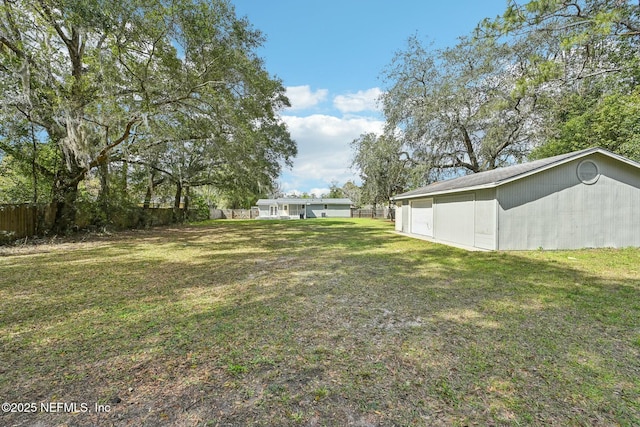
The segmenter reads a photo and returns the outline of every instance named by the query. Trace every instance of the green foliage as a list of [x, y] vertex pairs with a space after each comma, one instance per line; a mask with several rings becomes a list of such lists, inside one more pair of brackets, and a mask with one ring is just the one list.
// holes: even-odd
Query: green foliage
[[384, 74], [390, 86], [382, 100], [388, 130], [400, 129], [403, 141], [411, 152], [413, 162], [420, 174], [418, 184], [423, 184], [440, 177], [490, 170], [525, 156], [535, 135], [532, 131], [536, 118], [536, 98], [529, 95], [525, 85], [523, 63], [530, 53], [524, 45], [512, 46], [492, 40], [461, 39], [457, 46], [444, 50], [432, 50], [414, 37], [409, 40], [406, 50], [398, 52]]
[[21, 170], [23, 165], [10, 156], [4, 156], [0, 162], [0, 204], [21, 203], [25, 203], [32, 202], [34, 195], [33, 188], [34, 184], [32, 178], [27, 174], [23, 174]]
[[229, 364], [228, 366], [228, 370], [232, 375], [237, 376], [238, 376], [247, 372], [248, 368], [245, 366], [237, 364]]
[[[284, 166], [289, 166], [297, 151], [295, 144], [277, 113], [289, 104], [281, 81], [269, 75], [256, 53], [264, 37], [244, 19], [236, 18], [233, 6], [224, 0], [179, 0], [168, 3], [132, 0], [72, 2], [56, 5], [28, 0], [19, 0], [0, 4], [0, 25], [5, 29], [0, 40], [0, 149], [24, 165], [20, 172], [29, 177], [34, 156], [22, 148], [32, 135], [60, 157], [53, 165], [36, 158], [34, 167], [52, 183], [53, 200], [59, 204], [57, 228], [64, 229], [75, 221], [77, 186], [94, 171], [114, 164], [144, 167], [147, 174], [135, 173], [139, 180], [148, 184], [151, 194], [160, 186], [187, 188], [203, 185], [214, 185], [229, 192], [256, 193], [256, 188], [269, 188]], [[105, 174], [102, 191], [110, 185]], [[122, 180], [130, 180], [125, 169]]]
[[190, 198], [189, 221], [201, 221], [209, 218], [209, 205], [207, 202], [206, 198], [201, 195], [196, 193], [191, 195]]
[[[35, 201], [39, 203], [47, 203], [51, 201], [51, 195], [54, 182], [51, 176], [43, 173], [39, 168], [33, 169], [33, 148], [28, 145], [23, 145], [12, 151], [18, 157], [8, 154], [0, 158], [0, 203], [30, 203]], [[50, 167], [58, 161], [57, 153], [53, 151], [51, 146], [38, 144], [36, 156], [36, 162], [40, 165], [46, 165]]]
[[640, 32], [640, 15], [638, 5], [628, 1], [613, 2], [605, 0], [582, 0], [571, 2], [556, 0], [535, 0], [522, 4], [511, 0], [504, 14], [496, 19], [483, 21], [474, 34], [478, 40], [500, 41], [515, 46], [526, 46], [532, 53], [524, 63], [526, 71], [520, 78], [516, 89], [518, 93], [535, 95], [541, 115], [535, 125], [540, 138], [531, 156], [537, 158], [595, 146], [600, 146], [637, 160], [640, 149], [638, 139], [638, 99]]
[[361, 202], [362, 194], [361, 188], [359, 187], [351, 181], [347, 181], [342, 187], [341, 191], [345, 198], [349, 198], [353, 203], [357, 207], [361, 206]]
[[593, 146], [601, 146], [637, 160], [640, 149], [638, 139], [637, 85], [640, 80], [640, 9], [631, 2], [612, 2], [604, 0], [581, 0], [574, 2], [555, 0], [534, 0], [524, 3], [510, 0], [503, 15], [495, 19], [481, 22], [471, 38], [462, 38], [455, 47], [434, 51], [414, 37], [410, 38], [406, 49], [397, 53], [384, 75], [390, 86], [383, 99], [387, 128], [400, 131], [411, 153], [414, 169], [426, 182], [441, 178], [491, 169], [531, 157], [541, 157]]
[[350, 144], [354, 153], [352, 167], [357, 169], [363, 182], [360, 194], [362, 200], [353, 202], [371, 203], [375, 205], [388, 205], [392, 196], [403, 191], [407, 184], [409, 173], [409, 155], [404, 149], [402, 141], [392, 136], [386, 135], [380, 136], [371, 133], [362, 135]]
[[342, 188], [339, 187], [337, 181], [332, 181], [330, 186], [330, 190], [326, 197], [331, 198], [341, 198], [346, 197], [344, 192], [343, 192]]
[[535, 158], [541, 158], [597, 146], [604, 148], [640, 162], [640, 92], [637, 91], [630, 95], [615, 94], [606, 96], [589, 105], [585, 105], [584, 100], [579, 97], [572, 97], [568, 103], [569, 111], [565, 112], [567, 117], [560, 124], [558, 137], [553, 139], [537, 148], [531, 155]]
[[77, 212], [76, 225], [81, 228], [93, 228], [117, 230], [134, 226], [140, 222], [140, 211], [137, 200], [132, 198], [123, 181], [114, 179], [110, 180], [108, 193], [99, 190], [98, 179], [94, 177], [83, 181], [79, 187], [77, 202]]

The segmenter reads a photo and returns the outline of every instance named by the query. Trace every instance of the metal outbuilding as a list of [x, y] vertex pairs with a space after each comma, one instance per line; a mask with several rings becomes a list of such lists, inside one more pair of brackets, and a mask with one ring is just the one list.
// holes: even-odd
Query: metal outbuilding
[[412, 235], [469, 247], [493, 250], [569, 249], [595, 247], [640, 247], [640, 164], [600, 148], [588, 149], [439, 182], [395, 196], [396, 208], [396, 230]]

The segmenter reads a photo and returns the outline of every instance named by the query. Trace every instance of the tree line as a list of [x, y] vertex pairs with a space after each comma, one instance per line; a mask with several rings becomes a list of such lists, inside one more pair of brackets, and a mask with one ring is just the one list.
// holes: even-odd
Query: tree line
[[397, 52], [382, 74], [387, 87], [381, 99], [386, 125], [384, 135], [364, 134], [352, 142], [354, 168], [358, 169], [363, 182], [363, 191], [372, 203], [386, 202], [392, 195], [442, 179], [484, 171], [526, 160], [552, 156], [595, 146], [599, 146], [640, 162], [640, 54], [640, 4], [625, 0], [533, 0], [526, 3], [510, 0], [502, 16], [481, 21], [472, 34], [460, 38], [455, 46], [440, 50], [416, 36], [409, 38], [405, 48]]
[[269, 191], [283, 166], [290, 165], [298, 150], [278, 112], [289, 104], [282, 82], [268, 73], [256, 52], [265, 39], [246, 19], [237, 17], [232, 6], [226, 0], [108, 0], [85, 0], [78, 2], [55, 0], [11, 0], [0, 4], [0, 201], [54, 202], [56, 207], [55, 231], [66, 231], [73, 223], [78, 209], [87, 205], [108, 223], [108, 217], [143, 200], [147, 207], [156, 195], [172, 193], [175, 207], [188, 204], [194, 188], [208, 187], [219, 196], [239, 206]]

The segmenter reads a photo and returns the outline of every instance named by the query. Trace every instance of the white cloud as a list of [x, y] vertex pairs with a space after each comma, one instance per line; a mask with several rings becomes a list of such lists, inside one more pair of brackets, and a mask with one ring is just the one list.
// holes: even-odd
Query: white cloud
[[287, 189], [285, 184], [283, 186], [283, 193], [289, 196], [301, 197], [305, 193], [309, 196], [313, 194], [314, 196], [319, 198], [323, 195], [330, 193], [330, 188], [326, 187], [315, 187], [307, 188], [304, 192], [297, 189]]
[[333, 101], [334, 107], [343, 113], [351, 113], [367, 111], [379, 111], [378, 100], [383, 92], [377, 87], [362, 91], [361, 90], [353, 94], [341, 95], [336, 96]]
[[290, 110], [301, 110], [313, 107], [326, 100], [328, 93], [328, 89], [318, 89], [314, 93], [309, 85], [304, 85], [302, 86], [291, 86], [286, 88], [286, 94], [291, 103]]
[[303, 193], [303, 192], [297, 189], [293, 189], [287, 188], [291, 186], [289, 186], [285, 183], [282, 187], [282, 191], [287, 195], [297, 196], [301, 196]]
[[283, 119], [287, 124], [292, 137], [298, 143], [298, 155], [294, 162], [293, 170], [289, 174], [292, 182], [287, 185], [292, 189], [307, 188], [304, 183], [314, 182], [310, 186], [319, 187], [330, 184], [334, 180], [341, 185], [354, 177], [353, 173], [350, 169], [352, 155], [350, 143], [364, 133], [373, 132], [381, 135], [384, 125], [384, 121], [361, 117], [341, 118], [325, 115], [316, 114], [307, 117], [289, 116], [283, 116]]
[[309, 191], [309, 195], [313, 194], [314, 196], [319, 198], [320, 197], [329, 193], [330, 192], [330, 188], [311, 188]]

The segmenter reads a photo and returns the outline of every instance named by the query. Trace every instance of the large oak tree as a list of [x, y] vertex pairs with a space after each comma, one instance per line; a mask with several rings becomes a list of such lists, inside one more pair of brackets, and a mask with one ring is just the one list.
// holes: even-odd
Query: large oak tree
[[390, 86], [382, 99], [388, 132], [400, 134], [411, 151], [413, 161], [424, 166], [423, 183], [443, 175], [478, 172], [492, 169], [522, 158], [530, 149], [533, 125], [537, 119], [536, 108], [537, 96], [517, 91], [518, 77], [526, 72], [526, 63], [520, 59], [522, 55], [511, 46], [489, 42], [483, 43], [464, 38], [454, 47], [443, 50], [432, 49], [413, 36], [406, 49], [398, 53], [383, 74]]
[[639, 117], [637, 104], [640, 73], [640, 4], [636, 1], [616, 0], [534, 0], [527, 2], [510, 0], [503, 15], [495, 19], [487, 19], [479, 25], [475, 35], [480, 40], [500, 40], [510, 44], [528, 45], [534, 54], [530, 55], [528, 72], [520, 76], [519, 85], [522, 92], [544, 91], [547, 99], [544, 119], [539, 130], [544, 139], [534, 153], [537, 157], [558, 154], [593, 146], [601, 146], [640, 161], [640, 147], [635, 136]]
[[[296, 153], [295, 145], [277, 116], [277, 110], [288, 104], [282, 85], [266, 73], [254, 50], [262, 43], [262, 36], [245, 20], [237, 18], [232, 7], [224, 0], [176, 0], [172, 1], [112, 0], [67, 1], [63, 0], [3, 0], [0, 9], [0, 95], [3, 101], [0, 110], [0, 150], [19, 159], [25, 153], [16, 146], [16, 133], [37, 135], [38, 143], [55, 146], [60, 160], [55, 167], [34, 162], [34, 168], [53, 181], [53, 198], [57, 205], [56, 229], [64, 230], [73, 223], [79, 184], [89, 172], [115, 161], [145, 162], [145, 150], [163, 145], [168, 137], [159, 133], [165, 123], [179, 124], [181, 117], [198, 117], [213, 123], [238, 152], [252, 144], [259, 174], [267, 164], [269, 176]], [[171, 134], [172, 145], [194, 143], [187, 130]], [[279, 129], [276, 135], [259, 133], [263, 128]], [[213, 143], [216, 137], [210, 137], [202, 143]]]

